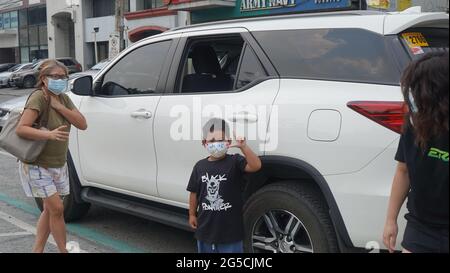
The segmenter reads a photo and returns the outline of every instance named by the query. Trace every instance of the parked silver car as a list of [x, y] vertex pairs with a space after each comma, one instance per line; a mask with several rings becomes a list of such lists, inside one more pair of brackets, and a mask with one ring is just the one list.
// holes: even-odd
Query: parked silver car
[[[12, 99], [0, 104], [0, 131], [5, 124], [9, 116], [9, 113], [14, 109], [19, 108], [23, 108], [29, 95], [27, 95]], [[69, 88], [75, 79], [82, 76], [88, 76], [86, 75], [94, 76], [105, 66], [109, 63], [109, 60], [103, 60], [88, 70], [83, 72], [71, 74], [69, 78]], [[29, 69], [34, 64], [27, 64]], [[27, 68], [23, 68], [24, 71]]]
[[34, 65], [31, 63], [24, 63], [22, 64], [18, 64], [6, 71], [0, 73], [0, 88], [5, 87], [9, 87], [12, 74], [16, 72], [18, 72], [29, 69]]
[[23, 108], [25, 104], [28, 97], [28, 95], [24, 96], [23, 96], [12, 99], [0, 104], [0, 132], [9, 117], [10, 112], [14, 109], [19, 108]]

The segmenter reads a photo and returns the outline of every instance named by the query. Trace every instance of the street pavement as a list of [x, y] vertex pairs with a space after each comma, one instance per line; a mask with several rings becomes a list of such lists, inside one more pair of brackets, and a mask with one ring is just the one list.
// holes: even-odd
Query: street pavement
[[[67, 224], [68, 234], [68, 241], [78, 244], [81, 252], [98, 253], [191, 253], [196, 251], [196, 244], [192, 233], [180, 230], [157, 223], [97, 206], [92, 206], [88, 214], [81, 221]], [[40, 213], [32, 198], [27, 198], [22, 189], [18, 176], [16, 160], [10, 155], [0, 149], [0, 253], [26, 253], [31, 251], [36, 231], [36, 224]], [[16, 97], [29, 94], [33, 89], [2, 88], [0, 92], [0, 103]], [[57, 252], [56, 244], [51, 238], [44, 252]]]

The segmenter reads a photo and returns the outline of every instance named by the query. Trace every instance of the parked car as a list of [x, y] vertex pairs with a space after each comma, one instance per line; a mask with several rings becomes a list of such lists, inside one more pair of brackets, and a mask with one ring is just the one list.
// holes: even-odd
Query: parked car
[[15, 66], [14, 66], [8, 70], [0, 73], [0, 88], [3, 87], [9, 87], [10, 85], [11, 75], [15, 72], [17, 72], [28, 69], [32, 67], [32, 63], [26, 63], [22, 64], [19, 64]]
[[[37, 79], [39, 72], [40, 67], [45, 60], [40, 60], [34, 64], [32, 68], [18, 72], [14, 73], [11, 76], [10, 86], [15, 86], [19, 88], [32, 88], [36, 85]], [[69, 71], [69, 75], [71, 73], [81, 72], [82, 70], [81, 66], [75, 59], [68, 57], [70, 58], [57, 58], [57, 60], [65, 64]]]
[[70, 57], [66, 57], [64, 58], [57, 58], [57, 60], [61, 62], [68, 68], [69, 72], [69, 74], [81, 72], [82, 71], [82, 67], [80, 63], [75, 59]]
[[[0, 131], [5, 124], [7, 120], [9, 117], [10, 112], [15, 109], [18, 109], [23, 110], [23, 108], [29, 96], [30, 95], [25, 95], [23, 96], [17, 97], [2, 103], [0, 103]], [[78, 73], [75, 73], [70, 75], [69, 80], [69, 86], [72, 86], [75, 79], [81, 76], [79, 75], [75, 75]], [[94, 75], [96, 74], [91, 74]]]
[[94, 76], [110, 62], [108, 59], [106, 59], [101, 61], [88, 70], [85, 71], [72, 74], [71, 74], [70, 78], [74, 78], [87, 75]]
[[0, 103], [0, 131], [1, 131], [9, 117], [10, 112], [14, 109], [22, 109], [25, 105], [28, 95], [27, 96], [23, 96], [12, 99], [2, 103]]
[[[192, 168], [197, 161], [207, 155], [197, 140], [180, 140], [173, 137], [173, 127], [178, 121], [174, 112], [177, 106], [192, 118], [212, 105], [225, 114], [224, 118], [233, 125], [256, 125], [260, 133], [248, 139], [248, 144], [262, 158], [263, 171], [247, 177], [243, 188], [246, 250], [250, 252], [324, 252], [353, 251], [357, 248], [382, 246], [382, 235], [392, 180], [396, 164], [394, 160], [404, 116], [404, 105], [399, 82], [402, 71], [410, 61], [429, 51], [449, 49], [449, 16], [444, 13], [422, 13], [409, 10], [403, 13], [390, 13], [358, 11], [277, 16], [201, 24], [173, 30], [137, 42], [123, 52], [94, 77], [86, 76], [75, 79], [70, 96], [90, 123], [88, 131], [71, 130], [69, 162], [71, 194], [64, 202], [66, 221], [83, 218], [92, 203], [188, 230], [188, 195], [186, 188]], [[248, 106], [244, 110], [224, 111], [239, 106]], [[198, 125], [190, 131], [187, 138], [200, 129]], [[405, 221], [400, 219], [400, 231], [404, 229]], [[42, 210], [42, 202], [37, 198], [38, 207]], [[263, 106], [263, 112], [252, 106]], [[208, 118], [201, 116], [202, 123]]]
[[4, 64], [0, 64], [0, 72], [3, 72], [8, 70], [18, 64], [12, 63], [2, 63]]

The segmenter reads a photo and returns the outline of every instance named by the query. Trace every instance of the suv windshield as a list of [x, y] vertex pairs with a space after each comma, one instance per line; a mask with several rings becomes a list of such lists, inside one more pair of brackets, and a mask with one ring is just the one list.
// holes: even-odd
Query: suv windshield
[[8, 72], [14, 72], [18, 70], [19, 70], [19, 68], [23, 65], [19, 64], [12, 67], [13, 68], [8, 69]]

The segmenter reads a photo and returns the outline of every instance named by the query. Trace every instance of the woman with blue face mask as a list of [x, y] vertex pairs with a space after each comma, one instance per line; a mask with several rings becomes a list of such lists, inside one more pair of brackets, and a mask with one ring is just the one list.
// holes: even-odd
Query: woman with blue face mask
[[[41, 66], [38, 81], [38, 89], [31, 94], [25, 106], [23, 114], [16, 130], [17, 135], [23, 138], [36, 141], [47, 140], [47, 144], [42, 152], [34, 162], [19, 162], [19, 173], [23, 188], [28, 197], [39, 198], [43, 199], [43, 209], [38, 222], [36, 239], [33, 252], [43, 252], [50, 233], [52, 234], [57, 244], [59, 251], [63, 253], [67, 252], [66, 245], [66, 231], [63, 212], [64, 208], [61, 197], [69, 195], [70, 191], [68, 171], [66, 162], [68, 149], [69, 133], [72, 125], [81, 130], [87, 130], [87, 124], [85, 118], [77, 109], [69, 97], [65, 94], [68, 90], [68, 70], [63, 64], [55, 60], [46, 60]], [[41, 120], [47, 120], [46, 128], [36, 128], [32, 125], [39, 124]]]

